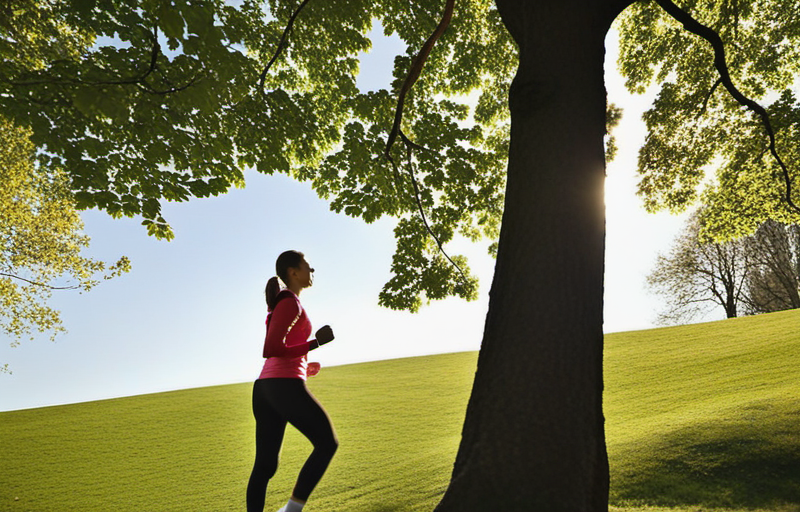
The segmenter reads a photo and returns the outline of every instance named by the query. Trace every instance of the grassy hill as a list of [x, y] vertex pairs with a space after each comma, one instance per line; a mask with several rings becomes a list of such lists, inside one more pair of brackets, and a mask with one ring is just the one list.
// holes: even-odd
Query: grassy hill
[[[800, 511], [800, 310], [712, 323], [609, 335], [605, 338], [607, 435], [612, 474], [612, 504], [615, 510], [693, 512], [716, 507], [729, 510]], [[0, 413], [0, 512], [240, 511], [254, 451], [250, 400], [251, 382], [39, 409]], [[308, 512], [398, 512], [431, 511], [447, 486], [478, 354], [460, 353], [326, 368], [308, 384], [331, 414], [342, 446], [307, 508]], [[296, 475], [311, 446], [302, 436], [289, 428], [279, 470], [268, 491], [267, 511], [277, 510], [289, 495]]]

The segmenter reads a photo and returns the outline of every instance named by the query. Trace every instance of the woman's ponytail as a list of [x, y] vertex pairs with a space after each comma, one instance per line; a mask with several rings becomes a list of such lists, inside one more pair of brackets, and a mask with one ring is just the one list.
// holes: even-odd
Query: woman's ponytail
[[268, 308], [268, 311], [272, 311], [276, 305], [278, 293], [280, 292], [280, 284], [277, 277], [274, 276], [268, 280], [265, 290], [265, 295]]
[[278, 295], [281, 290], [280, 284], [278, 280], [279, 276], [287, 286], [289, 282], [289, 268], [299, 268], [304, 257], [302, 252], [290, 250], [280, 254], [276, 262], [276, 269], [277, 277], [273, 277], [268, 280], [265, 290], [266, 301], [268, 306], [268, 311], [272, 311], [276, 305]]

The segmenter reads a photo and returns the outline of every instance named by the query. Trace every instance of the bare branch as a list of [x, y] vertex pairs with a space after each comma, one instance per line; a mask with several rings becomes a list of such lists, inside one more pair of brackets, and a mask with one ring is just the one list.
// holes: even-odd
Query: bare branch
[[713, 47], [715, 56], [714, 62], [722, 83], [737, 102], [748, 108], [760, 117], [769, 138], [769, 150], [781, 169], [786, 187], [786, 201], [791, 208], [800, 213], [800, 208], [793, 201], [791, 195], [792, 180], [787, 167], [778, 154], [776, 148], [774, 131], [767, 112], [761, 105], [743, 95], [733, 83], [730, 75], [725, 56], [724, 43], [717, 32], [694, 19], [689, 13], [681, 9], [671, 0], [655, 0], [658, 5], [679, 22], [683, 24], [684, 28], [708, 41]]

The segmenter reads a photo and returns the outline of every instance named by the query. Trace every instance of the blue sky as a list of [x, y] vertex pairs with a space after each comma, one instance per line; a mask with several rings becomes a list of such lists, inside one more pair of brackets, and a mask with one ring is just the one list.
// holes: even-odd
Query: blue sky
[[[455, 298], [433, 303], [417, 314], [387, 310], [377, 306], [377, 295], [388, 278], [394, 245], [392, 218], [370, 224], [330, 212], [327, 203], [316, 196], [307, 183], [298, 183], [282, 175], [266, 176], [248, 170], [246, 188], [219, 197], [165, 205], [164, 213], [177, 235], [171, 243], [149, 238], [137, 219], [114, 220], [97, 211], [84, 212], [85, 230], [92, 238], [90, 255], [113, 262], [123, 254], [132, 259], [132, 271], [85, 294], [57, 291], [51, 304], [60, 309], [68, 332], [52, 343], [45, 337], [10, 348], [8, 339], [0, 345], [0, 361], [10, 363], [13, 375], [0, 375], [0, 411], [253, 380], [260, 371], [265, 312], [262, 287], [273, 273], [275, 257], [286, 248], [302, 250], [316, 270], [314, 285], [300, 296], [315, 327], [330, 323], [337, 339], [311, 355], [325, 366], [400, 357], [479, 349], [494, 262], [486, 253], [486, 245], [457, 241], [450, 245], [450, 253], [467, 255], [481, 280], [480, 299], [470, 303]], [[615, 71], [616, 47], [613, 33], [608, 40], [607, 85], [610, 100], [626, 110], [616, 133], [619, 149], [617, 159], [609, 165], [606, 188], [607, 232], [605, 332], [651, 328], [661, 302], [644, 288], [644, 279], [659, 252], [667, 251], [685, 217], [646, 214], [635, 194], [637, 151], [645, 136], [640, 116], [653, 97], [628, 95]], [[362, 59], [360, 87], [374, 90], [389, 85], [392, 57], [397, 41], [373, 36], [374, 50]]]

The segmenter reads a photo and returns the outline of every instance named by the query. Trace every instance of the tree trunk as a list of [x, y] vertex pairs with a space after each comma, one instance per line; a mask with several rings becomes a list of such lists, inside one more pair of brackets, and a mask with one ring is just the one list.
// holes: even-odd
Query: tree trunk
[[737, 302], [735, 294], [735, 291], [731, 289], [727, 293], [726, 304], [725, 302], [724, 306], [726, 313], [726, 318], [730, 319], [738, 316], [737, 306]]
[[597, 0], [542, 0], [525, 2], [497, 0], [501, 16], [520, 48], [520, 65], [509, 94], [512, 124], [505, 209], [482, 346], [452, 479], [436, 512], [556, 512], [607, 511], [608, 502], [608, 469], [602, 409], [603, 291], [605, 222], [604, 217], [604, 145], [606, 99], [603, 73], [604, 37], [616, 13], [601, 12]]

